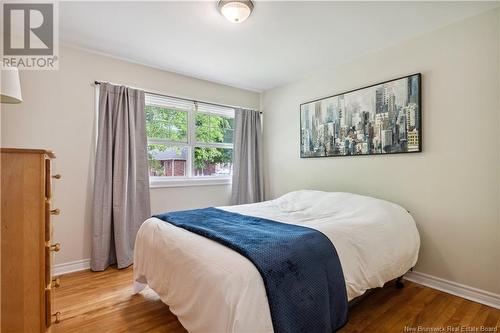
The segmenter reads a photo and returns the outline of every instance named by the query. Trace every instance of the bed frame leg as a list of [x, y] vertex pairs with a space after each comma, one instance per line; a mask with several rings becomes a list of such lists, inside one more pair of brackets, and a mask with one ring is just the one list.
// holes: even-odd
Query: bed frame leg
[[395, 285], [397, 289], [401, 289], [405, 287], [404, 286], [403, 277], [401, 276], [396, 279]]

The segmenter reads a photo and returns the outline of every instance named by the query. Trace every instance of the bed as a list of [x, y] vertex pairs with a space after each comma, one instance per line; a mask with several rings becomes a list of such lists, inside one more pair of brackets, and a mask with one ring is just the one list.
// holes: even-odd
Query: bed
[[[134, 291], [139, 292], [147, 286], [154, 290], [189, 332], [272, 332], [273, 328], [268, 301], [262, 278], [255, 266], [244, 256], [212, 240], [165, 222], [157, 218], [150, 218], [143, 223], [137, 235], [134, 258]], [[235, 206], [217, 207], [221, 210], [268, 219], [284, 223], [299, 225], [318, 230], [328, 237], [335, 247], [343, 270], [348, 300], [352, 300], [370, 289], [383, 286], [386, 282], [401, 276], [414, 266], [417, 260], [420, 241], [414, 220], [404, 208], [391, 202], [349, 193], [302, 190], [289, 193], [276, 199], [260, 203]]]

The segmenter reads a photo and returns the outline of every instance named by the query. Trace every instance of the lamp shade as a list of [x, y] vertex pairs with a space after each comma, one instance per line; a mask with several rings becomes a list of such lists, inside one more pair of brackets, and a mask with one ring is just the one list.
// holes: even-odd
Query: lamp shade
[[1, 87], [0, 85], [1, 93], [1, 98], [0, 103], [13, 104], [22, 102], [21, 88], [20, 85], [19, 75], [17, 67], [7, 67], [1, 70]]

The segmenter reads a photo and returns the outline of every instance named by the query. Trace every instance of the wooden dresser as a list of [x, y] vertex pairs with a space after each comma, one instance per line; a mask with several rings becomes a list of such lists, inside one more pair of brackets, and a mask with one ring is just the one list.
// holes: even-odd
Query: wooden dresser
[[0, 326], [2, 333], [15, 333], [46, 332], [53, 322], [59, 322], [59, 313], [52, 309], [53, 291], [58, 285], [60, 281], [51, 277], [52, 254], [60, 250], [60, 244], [52, 244], [51, 215], [58, 215], [60, 210], [51, 208], [52, 188], [52, 179], [59, 179], [60, 175], [51, 175], [51, 164], [55, 154], [47, 150], [2, 148], [0, 164], [1, 182], [1, 308]]

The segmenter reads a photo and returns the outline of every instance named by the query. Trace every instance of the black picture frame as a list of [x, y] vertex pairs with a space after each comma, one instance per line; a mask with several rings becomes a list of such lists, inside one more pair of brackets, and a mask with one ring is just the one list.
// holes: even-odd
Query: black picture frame
[[[299, 110], [300, 114], [299, 132], [300, 138], [300, 158], [359, 156], [419, 153], [422, 151], [422, 73], [415, 73], [355, 89], [305, 102], [300, 104]], [[361, 110], [362, 123], [357, 123], [353, 127], [351, 118], [346, 124], [347, 115], [359, 114], [359, 110], [352, 112], [345, 103], [345, 96], [363, 91], [365, 95], [374, 91], [372, 110]], [[321, 102], [326, 103], [329, 99], [333, 103], [335, 98], [344, 100], [344, 109], [338, 104], [336, 111], [323, 110]], [[406, 96], [396, 95], [394, 92], [396, 85], [401, 92], [402, 81], [406, 81]], [[399, 102], [406, 97], [406, 104], [396, 103], [396, 97]], [[310, 105], [314, 105], [314, 111], [315, 115], [311, 116]], [[303, 122], [305, 113], [311, 123]], [[392, 90], [392, 95], [387, 94], [387, 90]], [[315, 120], [318, 116], [326, 119]], [[375, 137], [375, 129], [380, 132]], [[391, 100], [391, 105], [387, 104], [387, 100]], [[358, 124], [362, 125], [362, 128], [356, 128]], [[403, 119], [405, 127], [401, 127]], [[356, 95], [348, 98], [355, 99]], [[335, 110], [334, 104], [331, 109]]]

